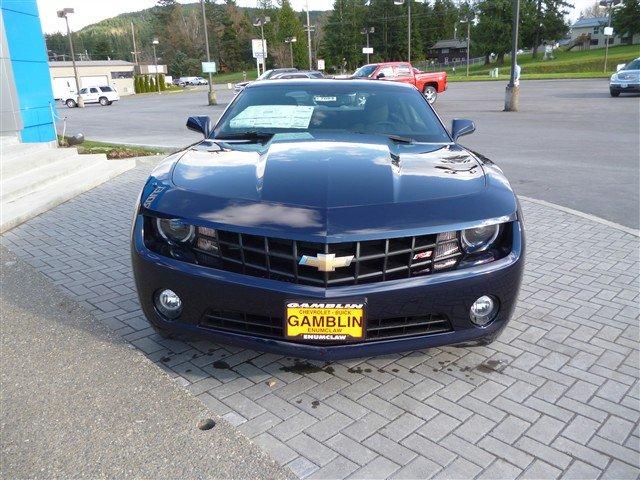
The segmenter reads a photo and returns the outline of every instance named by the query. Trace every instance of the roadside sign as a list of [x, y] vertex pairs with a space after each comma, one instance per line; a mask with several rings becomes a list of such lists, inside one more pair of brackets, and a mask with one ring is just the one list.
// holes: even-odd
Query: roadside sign
[[614, 32], [613, 31], [613, 27], [604, 27], [604, 35], [607, 36], [613, 36]]
[[260, 59], [268, 57], [267, 39], [264, 40], [264, 53], [263, 50], [263, 39], [252, 39], [252, 53], [254, 58], [260, 58]]
[[362, 49], [362, 53], [365, 54], [373, 54], [374, 52], [374, 51], [373, 47], [363, 47]]
[[205, 73], [217, 73], [216, 62], [202, 62], [202, 72]]
[[325, 70], [325, 63], [324, 59], [317, 59], [317, 68], [320, 72], [321, 71]]

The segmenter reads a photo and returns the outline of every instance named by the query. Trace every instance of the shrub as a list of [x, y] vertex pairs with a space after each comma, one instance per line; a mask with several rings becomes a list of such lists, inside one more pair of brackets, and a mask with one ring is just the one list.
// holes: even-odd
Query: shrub
[[161, 91], [165, 91], [167, 88], [165, 80], [165, 75], [160, 73], [158, 81], [159, 80], [160, 89]]
[[143, 92], [146, 93], [150, 91], [149, 77], [146, 74], [144, 77], [143, 90]]

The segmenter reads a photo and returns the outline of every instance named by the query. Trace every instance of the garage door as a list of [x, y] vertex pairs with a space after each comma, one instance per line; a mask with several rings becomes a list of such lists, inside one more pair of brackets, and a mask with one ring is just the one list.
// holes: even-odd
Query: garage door
[[81, 87], [102, 86], [109, 86], [108, 77], [105, 75], [98, 76], [81, 76]]

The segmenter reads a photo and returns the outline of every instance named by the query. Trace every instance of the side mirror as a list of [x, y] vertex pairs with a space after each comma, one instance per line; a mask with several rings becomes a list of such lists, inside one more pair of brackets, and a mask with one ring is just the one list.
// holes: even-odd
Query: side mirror
[[476, 127], [474, 121], [467, 119], [453, 119], [452, 124], [451, 131], [454, 142], [460, 137], [474, 132]]
[[208, 138], [210, 133], [210, 118], [207, 116], [192, 116], [188, 118], [186, 125], [189, 130], [195, 131], [199, 132], [203, 134], [205, 138]]
[[381, 72], [377, 74], [376, 79], [380, 79], [385, 78], [385, 74], [382, 72]]

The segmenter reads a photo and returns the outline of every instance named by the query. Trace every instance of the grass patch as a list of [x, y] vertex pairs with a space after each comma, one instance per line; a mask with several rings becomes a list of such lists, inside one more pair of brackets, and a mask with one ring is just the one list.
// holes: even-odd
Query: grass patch
[[[539, 52], [538, 58], [534, 59], [531, 54], [525, 54], [518, 56], [518, 62], [522, 69], [522, 78], [595, 78], [606, 77], [615, 72], [617, 64], [626, 63], [640, 55], [640, 45], [610, 46], [608, 55], [607, 72], [604, 72], [604, 48], [581, 51], [558, 51], [554, 53], [555, 59], [542, 62], [542, 53]], [[470, 67], [470, 77], [474, 76], [487, 78], [475, 78], [472, 80], [489, 80], [489, 71], [494, 68], [499, 68], [500, 75], [510, 76], [510, 60], [506, 59], [504, 65], [474, 65]], [[464, 65], [457, 67], [455, 76], [450, 68], [446, 70], [452, 81], [462, 81], [467, 80], [465, 73], [467, 68]]]
[[[105, 154], [108, 159], [117, 159], [137, 157], [164, 154], [169, 152], [169, 150], [160, 148], [143, 147], [139, 146], [109, 143], [90, 140], [86, 140], [78, 145], [72, 145], [77, 149], [80, 154]], [[58, 136], [58, 141], [61, 146], [69, 146], [69, 137]]]
[[[243, 72], [230, 72], [228, 73], [217, 74], [213, 75], [213, 79], [214, 83], [235, 83], [243, 81]], [[246, 81], [257, 79], [257, 73], [255, 69], [245, 71], [247, 75]]]

